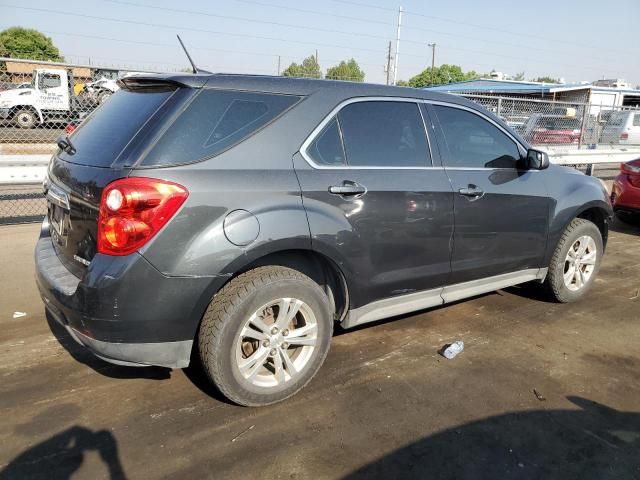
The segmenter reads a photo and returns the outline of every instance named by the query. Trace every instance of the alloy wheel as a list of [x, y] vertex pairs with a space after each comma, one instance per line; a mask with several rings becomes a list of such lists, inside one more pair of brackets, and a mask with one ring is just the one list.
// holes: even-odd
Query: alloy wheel
[[564, 264], [564, 274], [563, 272], [565, 286], [571, 291], [579, 291], [588, 283], [595, 269], [597, 257], [597, 249], [595, 240], [591, 237], [586, 235], [580, 237], [572, 244], [567, 253]]
[[280, 298], [262, 306], [251, 315], [240, 331], [235, 345], [235, 362], [240, 373], [245, 380], [257, 387], [276, 387], [289, 382], [299, 376], [310, 360], [316, 346], [318, 327], [316, 318], [311, 308], [303, 301], [293, 298]]

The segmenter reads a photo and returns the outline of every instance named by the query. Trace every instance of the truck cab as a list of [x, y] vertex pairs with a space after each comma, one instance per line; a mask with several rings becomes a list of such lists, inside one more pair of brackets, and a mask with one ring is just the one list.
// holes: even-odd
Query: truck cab
[[35, 69], [33, 73], [31, 84], [28, 88], [21, 88], [0, 92], [0, 118], [12, 121], [19, 128], [32, 128], [49, 120], [63, 120], [68, 118], [71, 111], [71, 93], [73, 86], [73, 78], [70, 72], [62, 69]]

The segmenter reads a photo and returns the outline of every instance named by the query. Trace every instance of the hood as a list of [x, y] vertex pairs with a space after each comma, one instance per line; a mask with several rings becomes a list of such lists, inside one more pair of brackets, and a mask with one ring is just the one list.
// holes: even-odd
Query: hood
[[2, 91], [0, 93], [0, 109], [3, 105], [1, 104], [4, 102], [16, 103], [20, 101], [27, 101], [32, 97], [36, 90], [29, 88], [24, 88], [22, 89], [14, 89]]

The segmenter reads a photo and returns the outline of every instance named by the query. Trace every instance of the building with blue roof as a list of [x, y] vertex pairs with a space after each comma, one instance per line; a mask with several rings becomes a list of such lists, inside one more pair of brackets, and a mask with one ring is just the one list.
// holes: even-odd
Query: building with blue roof
[[613, 87], [598, 85], [599, 82], [589, 83], [570, 83], [560, 84], [507, 80], [485, 79], [478, 79], [433, 86], [426, 89], [448, 93], [469, 95], [498, 96], [514, 98], [525, 98], [577, 103], [588, 103], [599, 110], [603, 107], [640, 107], [640, 90], [629, 88]]

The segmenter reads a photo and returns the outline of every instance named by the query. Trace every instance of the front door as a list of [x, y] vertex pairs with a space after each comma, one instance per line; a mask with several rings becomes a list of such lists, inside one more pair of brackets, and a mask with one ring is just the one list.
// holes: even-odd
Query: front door
[[416, 101], [386, 100], [360, 100], [347, 104], [335, 116], [322, 123], [293, 160], [301, 186], [304, 204], [309, 220], [313, 248], [338, 262], [350, 286], [350, 308], [356, 308], [373, 301], [443, 286], [447, 283], [450, 273], [450, 243], [453, 230], [453, 197], [449, 181], [442, 168], [433, 166], [422, 115]]
[[451, 283], [459, 283], [507, 273], [540, 268], [546, 247], [550, 201], [540, 171], [525, 170], [521, 159], [525, 152], [504, 129], [486, 117], [466, 108], [434, 104], [429, 109], [435, 112], [440, 128], [438, 138], [446, 172], [450, 179], [454, 193], [455, 228], [453, 246]]

